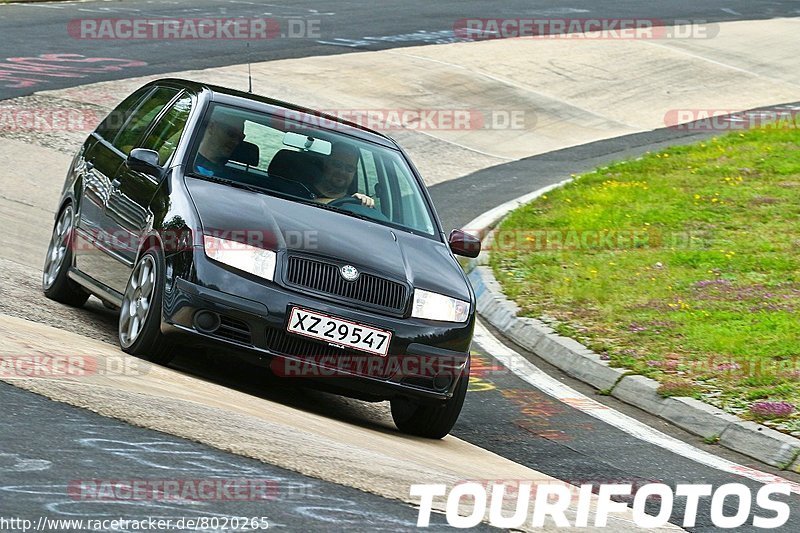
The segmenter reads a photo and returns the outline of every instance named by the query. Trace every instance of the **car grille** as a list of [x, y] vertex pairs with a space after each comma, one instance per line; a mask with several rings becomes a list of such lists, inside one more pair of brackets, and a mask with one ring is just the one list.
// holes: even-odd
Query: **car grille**
[[[343, 369], [355, 373], [383, 379], [388, 374], [389, 368], [383, 357], [356, 350], [341, 348], [324, 343], [306, 339], [302, 337], [289, 334], [282, 330], [267, 327], [266, 332], [266, 344], [268, 349], [274, 353], [296, 357], [302, 359], [307, 359], [324, 366]], [[336, 365], [324, 359], [341, 357], [340, 363]], [[374, 359], [381, 364], [369, 366], [370, 361]]]
[[244, 344], [251, 344], [252, 342], [250, 328], [246, 323], [240, 320], [222, 315], [220, 318], [220, 326], [214, 331], [213, 335]]
[[286, 280], [289, 284], [340, 297], [354, 302], [358, 302], [400, 313], [404, 310], [407, 297], [407, 287], [403, 284], [367, 273], [361, 273], [357, 280], [351, 282], [346, 280], [340, 275], [338, 267], [333, 264], [297, 256], [289, 256]]

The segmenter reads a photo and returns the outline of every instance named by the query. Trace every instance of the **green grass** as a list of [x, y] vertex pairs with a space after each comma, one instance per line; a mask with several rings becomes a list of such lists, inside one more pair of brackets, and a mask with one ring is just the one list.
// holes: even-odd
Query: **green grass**
[[[674, 147], [636, 160], [620, 162], [581, 176], [572, 183], [516, 210], [501, 225], [489, 261], [507, 295], [519, 304], [525, 316], [546, 318], [563, 334], [574, 337], [610, 359], [611, 363], [661, 381], [664, 395], [685, 393], [746, 417], [753, 401], [788, 401], [800, 407], [800, 163], [800, 132], [796, 129], [767, 128], [729, 135], [686, 147]], [[783, 431], [800, 431], [800, 414], [767, 422]]]

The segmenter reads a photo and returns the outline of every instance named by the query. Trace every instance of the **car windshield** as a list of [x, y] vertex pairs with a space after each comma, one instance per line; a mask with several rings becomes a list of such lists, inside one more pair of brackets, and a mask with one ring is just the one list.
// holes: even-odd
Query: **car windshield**
[[435, 234], [433, 221], [420, 187], [411, 170], [400, 152], [334, 131], [337, 122], [316, 117], [311, 118], [325, 121], [332, 129], [322, 129], [306, 122], [299, 122], [301, 114], [288, 111], [283, 116], [266, 114], [214, 103], [199, 133], [199, 141], [190, 157], [190, 172], [196, 175], [223, 179], [284, 197], [372, 220], [379, 223], [429, 235]]

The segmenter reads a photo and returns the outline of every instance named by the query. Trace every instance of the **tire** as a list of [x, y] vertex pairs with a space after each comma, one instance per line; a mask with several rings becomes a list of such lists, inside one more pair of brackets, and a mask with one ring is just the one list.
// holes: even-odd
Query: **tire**
[[429, 403], [421, 402], [402, 397], [391, 400], [391, 413], [396, 426], [402, 433], [435, 439], [440, 439], [447, 435], [455, 424], [461, 411], [469, 383], [470, 359], [468, 358], [452, 397], [443, 403]]
[[75, 219], [74, 210], [71, 204], [67, 204], [60, 212], [54, 225], [52, 236], [43, 267], [42, 286], [44, 294], [49, 299], [72, 306], [80, 307], [87, 301], [89, 294], [76, 283], [68, 278], [68, 271], [73, 263], [73, 256], [72, 247], [74, 236], [74, 225]]
[[161, 250], [157, 248], [150, 248], [139, 258], [132, 271], [127, 284], [120, 309], [118, 332], [118, 338], [121, 350], [159, 364], [168, 364], [174, 356], [171, 344], [161, 332], [161, 315], [164, 287], [164, 259]]

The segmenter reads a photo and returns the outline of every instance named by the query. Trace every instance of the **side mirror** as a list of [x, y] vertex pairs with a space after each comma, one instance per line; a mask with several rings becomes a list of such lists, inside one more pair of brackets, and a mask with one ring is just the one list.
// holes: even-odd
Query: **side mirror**
[[467, 257], [474, 258], [479, 255], [481, 248], [481, 241], [472, 235], [461, 230], [455, 229], [449, 235], [448, 242], [451, 250], [455, 254]]
[[161, 177], [162, 169], [159, 163], [159, 154], [153, 150], [141, 148], [134, 148], [130, 153], [127, 159], [127, 164], [130, 169], [139, 172], [156, 177]]

